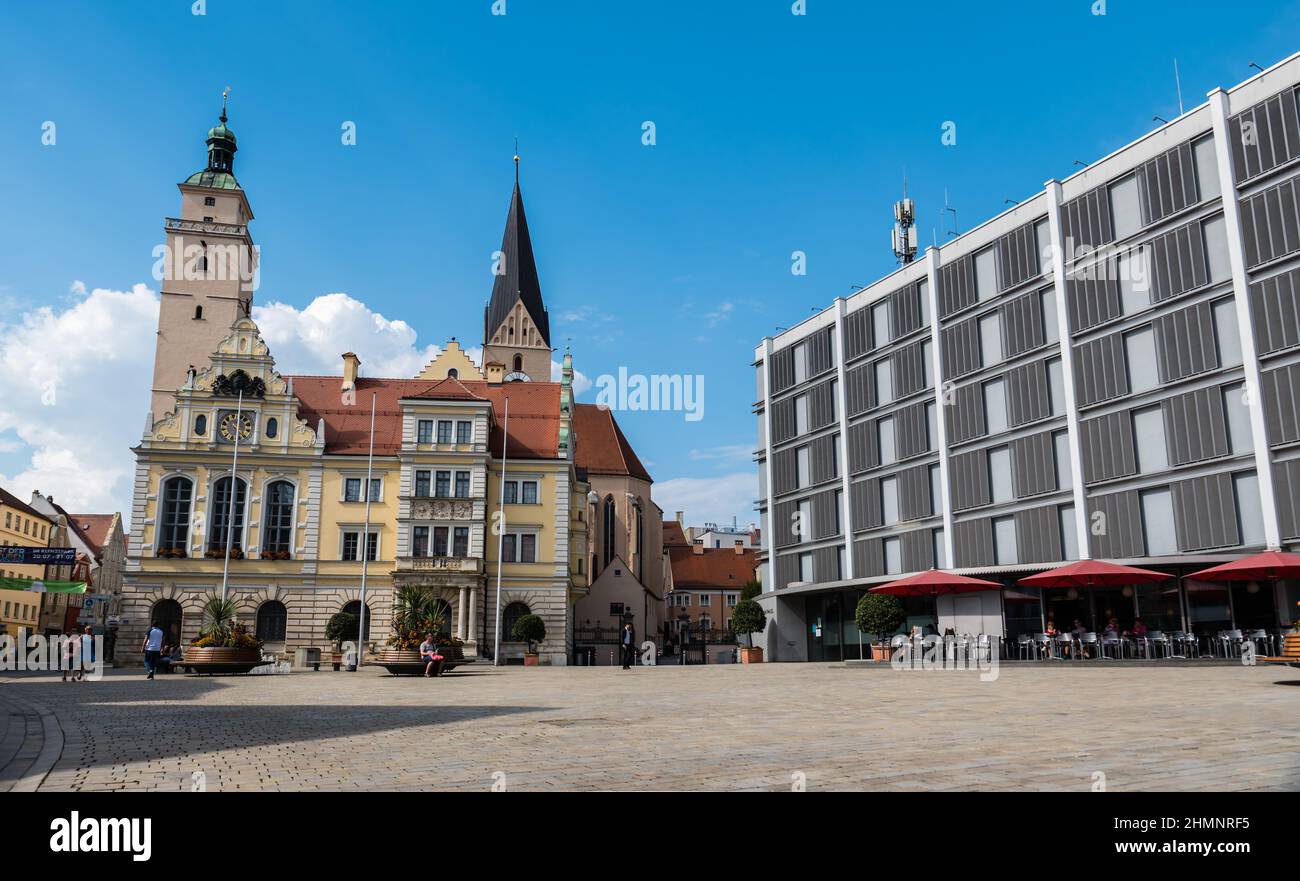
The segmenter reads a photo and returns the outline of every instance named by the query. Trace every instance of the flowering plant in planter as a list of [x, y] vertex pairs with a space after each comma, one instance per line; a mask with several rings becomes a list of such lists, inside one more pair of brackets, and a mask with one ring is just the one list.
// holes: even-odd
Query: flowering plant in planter
[[198, 637], [190, 644], [196, 648], [229, 648], [260, 649], [264, 643], [245, 628], [236, 618], [236, 605], [233, 599], [222, 598], [213, 593], [205, 602], [202, 609], [203, 622]]
[[407, 651], [416, 651], [427, 633], [434, 633], [439, 645], [454, 644], [450, 637], [444, 637], [441, 632], [445, 619], [446, 604], [428, 587], [415, 585], [403, 585], [397, 589], [394, 605], [392, 628], [393, 632], [386, 642], [390, 648]]

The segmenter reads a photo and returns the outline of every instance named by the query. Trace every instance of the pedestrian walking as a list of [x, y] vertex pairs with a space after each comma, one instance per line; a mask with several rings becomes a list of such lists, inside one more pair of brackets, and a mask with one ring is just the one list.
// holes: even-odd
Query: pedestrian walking
[[631, 623], [627, 622], [621, 634], [621, 640], [622, 668], [626, 670], [633, 666], [635, 658], [634, 654], [635, 650], [635, 634]]
[[74, 677], [76, 681], [84, 681], [86, 671], [94, 666], [94, 650], [93, 627], [88, 624], [79, 638], [78, 655], [79, 663]]
[[155, 669], [163, 647], [164, 633], [158, 621], [154, 621], [144, 640], [142, 647], [144, 654], [144, 662], [147, 673], [147, 679], [154, 679]]

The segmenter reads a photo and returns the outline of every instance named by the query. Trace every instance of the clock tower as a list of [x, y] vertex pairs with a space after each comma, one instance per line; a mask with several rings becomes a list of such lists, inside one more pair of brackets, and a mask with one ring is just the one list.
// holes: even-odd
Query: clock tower
[[152, 420], [160, 420], [175, 407], [175, 391], [185, 383], [190, 366], [217, 348], [237, 319], [249, 316], [257, 277], [257, 251], [248, 229], [254, 213], [233, 172], [234, 156], [238, 149], [235, 133], [227, 126], [228, 115], [224, 99], [218, 125], [207, 131], [207, 166], [178, 185], [182, 198], [179, 216], [164, 219], [166, 249], [156, 255], [156, 277], [161, 278], [161, 296], [151, 397]]
[[501, 249], [494, 264], [495, 277], [491, 295], [485, 310], [483, 361], [485, 369], [491, 376], [490, 364], [501, 365], [505, 381], [551, 381], [551, 346], [549, 340], [549, 320], [543, 301], [518, 178], [519, 155], [515, 155], [515, 185], [512, 195]]

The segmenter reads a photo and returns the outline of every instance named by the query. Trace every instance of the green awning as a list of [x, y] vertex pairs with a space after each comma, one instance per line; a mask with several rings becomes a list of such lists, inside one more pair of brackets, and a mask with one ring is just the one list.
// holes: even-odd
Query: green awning
[[19, 578], [0, 578], [0, 590], [10, 590], [55, 593], [84, 594], [87, 589], [87, 584], [82, 582]]

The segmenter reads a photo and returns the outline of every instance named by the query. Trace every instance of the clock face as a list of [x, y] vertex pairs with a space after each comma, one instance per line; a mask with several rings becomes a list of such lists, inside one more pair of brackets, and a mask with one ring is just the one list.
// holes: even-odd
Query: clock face
[[218, 426], [220, 438], [226, 442], [245, 441], [250, 437], [253, 429], [253, 419], [247, 414], [226, 413], [221, 418]]

